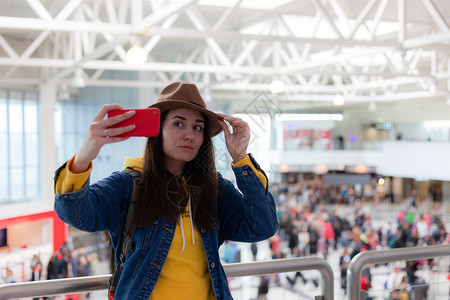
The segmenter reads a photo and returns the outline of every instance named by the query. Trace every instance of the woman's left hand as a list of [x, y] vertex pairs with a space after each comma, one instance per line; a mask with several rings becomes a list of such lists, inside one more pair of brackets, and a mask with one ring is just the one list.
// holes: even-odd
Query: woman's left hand
[[[250, 137], [250, 131], [248, 123], [239, 118], [234, 117], [227, 115], [218, 113], [217, 115], [223, 118], [223, 120], [219, 120], [219, 124], [221, 125], [225, 135], [225, 139], [227, 148], [234, 162], [237, 162], [245, 158], [247, 154], [247, 148], [249, 143]], [[227, 125], [224, 121], [226, 121], [231, 125], [233, 133], [231, 133]]]

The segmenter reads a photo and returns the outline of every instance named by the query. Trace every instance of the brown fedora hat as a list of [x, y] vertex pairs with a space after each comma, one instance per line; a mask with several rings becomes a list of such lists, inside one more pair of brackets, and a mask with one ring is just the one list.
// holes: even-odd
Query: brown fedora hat
[[162, 89], [157, 98], [156, 102], [148, 107], [151, 108], [157, 108], [162, 112], [177, 109], [192, 109], [201, 112], [208, 120], [211, 136], [215, 136], [221, 132], [222, 128], [218, 121], [221, 118], [213, 112], [207, 109], [205, 104], [196, 85], [188, 82], [174, 82]]

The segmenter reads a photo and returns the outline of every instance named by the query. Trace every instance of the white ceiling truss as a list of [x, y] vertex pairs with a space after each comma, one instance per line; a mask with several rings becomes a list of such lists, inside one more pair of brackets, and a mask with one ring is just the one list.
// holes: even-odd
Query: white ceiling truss
[[[275, 79], [285, 82], [285, 92], [276, 96], [280, 102], [312, 101], [329, 104], [334, 95], [342, 94], [348, 103], [361, 103], [449, 97], [450, 79], [450, 0], [300, 0], [288, 1], [238, 0], [228, 1], [176, 0], [2, 0], [0, 4], [0, 85], [5, 86], [28, 86], [50, 81], [70, 85], [75, 74], [83, 76], [87, 86], [161, 87], [172, 81], [183, 80], [196, 82], [216, 99], [229, 100], [251, 98], [260, 91], [269, 92], [271, 82]], [[131, 65], [126, 62], [126, 51], [136, 39], [140, 40], [148, 55], [148, 62], [141, 65]], [[112, 79], [105, 75], [107, 70], [150, 72], [150, 79]]]

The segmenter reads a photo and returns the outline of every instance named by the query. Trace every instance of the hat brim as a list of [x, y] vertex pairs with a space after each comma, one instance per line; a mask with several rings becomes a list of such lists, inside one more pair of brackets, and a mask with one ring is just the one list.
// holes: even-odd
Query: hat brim
[[155, 103], [149, 106], [149, 108], [158, 108], [162, 112], [177, 109], [190, 109], [198, 111], [202, 113], [208, 120], [208, 124], [210, 128], [210, 133], [211, 137], [218, 135], [222, 131], [222, 127], [218, 121], [223, 119], [213, 112], [198, 105], [184, 101], [176, 100], [165, 100], [167, 101], [159, 102]]

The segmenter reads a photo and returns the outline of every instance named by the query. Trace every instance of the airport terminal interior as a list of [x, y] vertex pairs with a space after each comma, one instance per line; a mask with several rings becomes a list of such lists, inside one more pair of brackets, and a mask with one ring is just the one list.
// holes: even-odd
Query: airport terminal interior
[[[80, 148], [97, 113], [104, 105], [113, 103], [129, 109], [145, 108], [154, 103], [161, 89], [173, 82], [193, 82], [198, 88], [209, 110], [240, 118], [249, 124], [251, 136], [248, 149], [268, 177], [268, 189], [275, 199], [279, 229], [271, 238], [255, 243], [226, 241], [218, 248], [222, 265], [272, 262], [270, 272], [229, 276], [228, 283], [234, 299], [258, 299], [450, 299], [450, 72], [450, 0], [41, 0], [0, 0], [0, 299], [52, 299], [41, 294], [4, 298], [8, 287], [15, 284], [33, 282], [45, 283], [49, 279], [107, 275], [111, 273], [109, 245], [105, 232], [88, 233], [66, 225], [54, 212], [54, 178], [56, 170], [75, 155]], [[123, 169], [124, 157], [142, 157], [148, 140], [144, 137], [133, 137], [123, 142], [105, 145], [93, 162], [90, 184]], [[213, 138], [216, 170], [236, 185], [231, 158], [222, 133]], [[282, 271], [274, 270], [284, 262], [299, 258], [318, 258], [331, 268], [332, 278], [327, 278], [317, 266]], [[55, 299], [106, 299], [106, 288], [51, 296]], [[374, 256], [384, 253], [378, 261], [365, 263], [357, 275], [349, 271], [358, 258]], [[407, 249], [412, 253], [394, 260], [393, 255]], [[414, 254], [427, 248], [437, 255]], [[58, 263], [63, 271], [53, 274]], [[33, 291], [33, 287], [25, 286], [21, 290]]]

